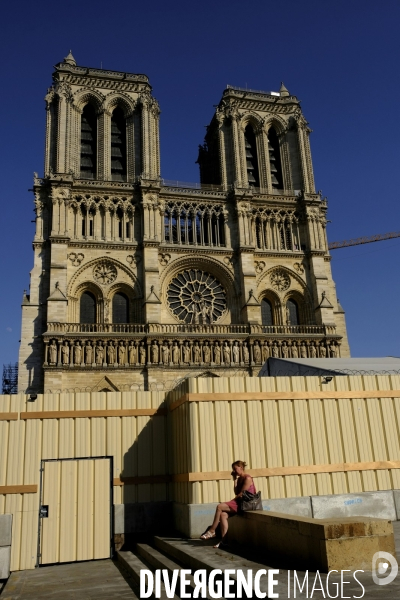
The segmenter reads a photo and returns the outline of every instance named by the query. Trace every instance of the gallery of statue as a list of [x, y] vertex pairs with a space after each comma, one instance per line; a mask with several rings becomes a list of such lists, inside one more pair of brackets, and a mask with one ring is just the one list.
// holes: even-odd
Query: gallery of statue
[[24, 294], [19, 369], [19, 391], [163, 389], [188, 376], [257, 376], [267, 357], [319, 358], [349, 356], [344, 312], [339, 303], [331, 273], [326, 233], [327, 202], [315, 189], [309, 141], [310, 130], [296, 98], [282, 85], [279, 92], [256, 92], [228, 86], [223, 93], [199, 150], [200, 184], [181, 184], [160, 178], [159, 123], [160, 110], [147, 76], [77, 66], [71, 53], [54, 68], [53, 83], [46, 96], [46, 136], [44, 177], [34, 176], [36, 231], [33, 243], [34, 259], [29, 294]]

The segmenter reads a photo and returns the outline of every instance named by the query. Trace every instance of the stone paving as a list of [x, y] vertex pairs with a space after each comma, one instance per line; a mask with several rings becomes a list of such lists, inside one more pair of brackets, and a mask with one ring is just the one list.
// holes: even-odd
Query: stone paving
[[122, 600], [126, 599], [133, 600], [137, 598], [134, 592], [121, 573], [114, 562], [110, 560], [94, 561], [48, 566], [33, 570], [13, 572], [0, 596], [1, 600], [105, 600], [118, 598]]

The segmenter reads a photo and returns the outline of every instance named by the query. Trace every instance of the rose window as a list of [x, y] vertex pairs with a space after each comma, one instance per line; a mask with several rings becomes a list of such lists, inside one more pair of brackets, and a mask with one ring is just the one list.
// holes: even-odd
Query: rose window
[[283, 291], [287, 290], [290, 286], [290, 278], [287, 273], [281, 270], [276, 270], [270, 275], [270, 280], [272, 287], [279, 291]]
[[227, 304], [225, 290], [219, 281], [212, 275], [206, 272], [192, 269], [184, 271], [175, 277], [168, 286], [167, 297], [169, 307], [176, 318], [185, 323], [204, 324], [209, 324], [219, 320], [226, 310]]
[[117, 275], [117, 270], [113, 264], [109, 262], [105, 261], [98, 264], [94, 267], [93, 272], [94, 279], [102, 285], [106, 285], [112, 283], [116, 279]]

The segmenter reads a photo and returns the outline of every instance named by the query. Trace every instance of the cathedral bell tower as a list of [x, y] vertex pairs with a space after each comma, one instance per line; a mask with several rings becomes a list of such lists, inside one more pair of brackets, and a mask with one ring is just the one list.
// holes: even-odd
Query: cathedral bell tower
[[[335, 290], [330, 269], [330, 259], [326, 234], [326, 222], [327, 202], [315, 188], [309, 138], [311, 131], [301, 109], [299, 100], [290, 94], [282, 82], [279, 92], [262, 92], [227, 86], [206, 133], [204, 145], [200, 146], [198, 160], [202, 182], [221, 186], [231, 190], [231, 197], [237, 216], [237, 238], [243, 296], [249, 299], [243, 308], [243, 319], [257, 322], [261, 321], [262, 302], [258, 310], [251, 294], [257, 286], [258, 275], [276, 258], [287, 259], [290, 252], [302, 254], [301, 263], [295, 263], [296, 274], [307, 275], [310, 296], [307, 301], [301, 300], [303, 316], [310, 324], [336, 323], [344, 337], [341, 348], [343, 357], [349, 352], [343, 310], [335, 299], [333, 304], [328, 298], [335, 298]], [[271, 313], [275, 313], [275, 321], [284, 324], [290, 321], [284, 303], [279, 310], [274, 309], [276, 302], [271, 296]], [[292, 323], [297, 322], [292, 308]]]
[[[63, 62], [56, 64], [52, 84], [46, 95], [46, 129], [44, 178], [35, 175], [34, 184], [36, 219], [36, 231], [33, 245], [35, 255], [29, 294], [24, 294], [19, 370], [19, 390], [42, 389], [44, 383], [43, 358], [51, 344], [51, 339], [43, 339], [43, 334], [50, 329], [68, 330], [67, 322], [75, 321], [110, 322], [112, 309], [111, 304], [115, 296], [104, 297], [102, 284], [110, 284], [116, 271], [115, 260], [123, 259], [126, 281], [119, 284], [121, 298], [126, 297], [130, 308], [122, 307], [123, 321], [142, 322], [146, 317], [142, 286], [146, 269], [142, 254], [137, 254], [137, 245], [141, 237], [154, 238], [154, 225], [141, 218], [141, 205], [135, 219], [135, 212], [151, 188], [159, 189], [160, 181], [159, 137], [159, 106], [152, 96], [148, 76], [77, 66], [71, 51]], [[82, 290], [71, 288], [71, 279], [88, 262], [93, 263], [92, 282], [82, 283]], [[67, 356], [58, 349], [55, 364], [61, 365]], [[131, 251], [130, 258], [118, 256], [119, 252]], [[146, 262], [157, 263], [157, 258], [146, 256]], [[70, 348], [70, 340], [63, 340], [62, 345]], [[72, 346], [68, 361], [74, 360]], [[48, 356], [44, 366], [51, 366]], [[152, 281], [148, 281], [148, 296]]]

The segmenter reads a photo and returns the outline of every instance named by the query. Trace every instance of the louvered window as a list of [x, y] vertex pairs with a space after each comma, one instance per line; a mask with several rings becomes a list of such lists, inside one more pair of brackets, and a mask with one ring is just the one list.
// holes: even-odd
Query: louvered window
[[272, 186], [275, 189], [283, 189], [283, 183], [279, 143], [278, 137], [274, 128], [270, 128], [268, 135], [268, 139], [269, 159], [271, 178]]
[[81, 119], [81, 148], [80, 167], [81, 177], [85, 179], [94, 179], [96, 176], [97, 154], [97, 118], [94, 107], [90, 104], [88, 104], [84, 107]]
[[289, 299], [286, 305], [288, 310], [289, 322], [290, 320], [289, 325], [299, 325], [299, 315], [298, 306], [295, 300]]
[[265, 325], [273, 325], [273, 317], [272, 306], [269, 300], [265, 299], [263, 299], [261, 303], [261, 308], [262, 324]]
[[90, 292], [84, 292], [81, 297], [80, 302], [80, 323], [96, 323], [96, 300], [94, 295]]
[[245, 129], [245, 144], [246, 166], [247, 172], [248, 182], [250, 186], [259, 187], [259, 175], [258, 166], [257, 151], [255, 134], [251, 125], [248, 125]]
[[121, 181], [126, 181], [127, 166], [126, 145], [126, 122], [122, 111], [118, 106], [114, 111], [111, 118], [111, 176], [112, 180]]
[[113, 310], [113, 323], [129, 323], [129, 300], [127, 296], [123, 293], [118, 292], [114, 295], [112, 304]]

